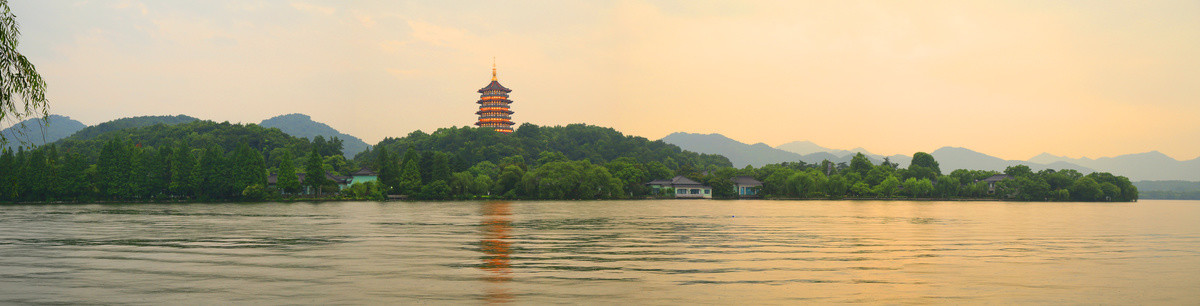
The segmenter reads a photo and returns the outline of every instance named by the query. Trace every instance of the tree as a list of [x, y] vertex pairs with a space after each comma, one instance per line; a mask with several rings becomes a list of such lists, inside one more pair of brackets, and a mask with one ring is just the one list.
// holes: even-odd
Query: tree
[[873, 166], [867, 158], [863, 153], [859, 152], [852, 159], [850, 165], [850, 171], [857, 173], [863, 176], [867, 176], [868, 172], [872, 170]]
[[379, 174], [378, 179], [382, 189], [386, 194], [390, 194], [393, 192], [399, 191], [401, 170], [398, 162], [398, 158], [392, 156], [389, 152], [386, 147], [382, 147], [377, 150], [378, 158], [377, 163], [379, 166]]
[[7, 148], [0, 146], [0, 150], [2, 150], [2, 154], [0, 154], [0, 201], [11, 201], [15, 200], [15, 186], [18, 174], [16, 161], [12, 151]]
[[1016, 177], [1013, 184], [1015, 184], [1018, 193], [1017, 198], [1021, 200], [1030, 201], [1043, 201], [1052, 197], [1050, 185], [1040, 177], [1032, 175], [1032, 171]]
[[402, 165], [403, 169], [400, 174], [398, 187], [396, 191], [402, 194], [409, 195], [414, 195], [419, 192], [422, 184], [422, 180], [417, 152], [410, 150], [405, 153]]
[[295, 158], [290, 150], [284, 149], [277, 156], [279, 166], [276, 176], [276, 185], [279, 190], [286, 193], [293, 193], [298, 192], [301, 186], [299, 182], [294, 163]]
[[100, 190], [101, 195], [105, 198], [110, 199], [124, 199], [131, 196], [129, 188], [131, 169], [131, 155], [126, 145], [116, 137], [109, 140], [101, 150], [100, 156], [97, 162], [97, 173], [98, 177], [97, 186]]
[[1011, 176], [1016, 177], [1020, 177], [1029, 176], [1033, 174], [1032, 170], [1028, 166], [1024, 165], [1016, 165], [1014, 166], [1010, 166], [1005, 169], [1004, 173]]
[[448, 182], [452, 177], [452, 173], [450, 167], [450, 159], [448, 154], [436, 151], [432, 158], [431, 167], [428, 171], [430, 172], [430, 181], [439, 181]]
[[1074, 200], [1083, 201], [1096, 201], [1103, 200], [1105, 194], [1101, 187], [1102, 186], [1091, 177], [1085, 177], [1076, 181], [1069, 190], [1069, 193]]
[[[4, 58], [0, 63], [0, 91], [0, 123], [6, 120], [21, 121], [24, 117], [39, 114], [42, 118], [44, 124], [47, 120], [47, 101], [45, 97], [46, 84], [32, 63], [23, 55], [17, 51], [19, 43], [20, 31], [14, 15], [9, 8], [7, 0], [2, 0], [0, 4], [0, 58]], [[8, 140], [5, 135], [0, 134], [0, 145], [7, 144]]]
[[946, 198], [951, 198], [959, 196], [960, 184], [959, 179], [955, 177], [951, 176], [943, 176], [938, 179], [936, 186], [936, 189], [938, 196]]
[[901, 184], [899, 180], [896, 176], [889, 176], [882, 181], [879, 185], [875, 186], [874, 191], [877, 194], [884, 197], [890, 197], [894, 196], [898, 188]]
[[835, 198], [839, 198], [844, 197], [849, 190], [851, 186], [847, 181], [842, 175], [833, 175], [827, 180], [825, 188], [827, 194], [831, 197]]
[[930, 180], [923, 178], [909, 178], [903, 183], [904, 193], [913, 198], [926, 197], [934, 188]]
[[203, 152], [195, 170], [195, 174], [197, 178], [198, 190], [201, 197], [207, 199], [224, 199], [232, 196], [233, 192], [231, 187], [235, 183], [230, 180], [231, 179], [229, 164], [225, 157], [225, 151], [216, 145], [209, 145]]
[[468, 172], [457, 172], [453, 174], [451, 179], [448, 183], [450, 190], [450, 195], [459, 198], [466, 198], [472, 195], [473, 187], [475, 183], [475, 177]]
[[[912, 172], [914, 167], [921, 167], [928, 168], [935, 176], [931, 177], [923, 176], [919, 176], [921, 177], [926, 177], [931, 179], [935, 179], [936, 177], [941, 175], [941, 173], [939, 165], [932, 155], [924, 152], [918, 152], [913, 155], [913, 159], [908, 169]], [[918, 176], [911, 176], [914, 177], [918, 177]]]
[[243, 143], [239, 145], [234, 152], [230, 163], [232, 167], [232, 190], [240, 192], [250, 186], [257, 185], [266, 186], [266, 178], [265, 161], [262, 154]]
[[323, 167], [322, 158], [316, 150], [312, 150], [305, 165], [306, 174], [303, 184], [313, 189], [317, 194], [321, 194], [321, 189], [331, 184], [325, 175], [325, 171]]
[[172, 194], [183, 197], [192, 197], [195, 193], [195, 184], [193, 172], [195, 168], [195, 162], [192, 153], [192, 149], [188, 146], [186, 142], [179, 142], [178, 148], [173, 151], [172, 162], [172, 176], [169, 188]]

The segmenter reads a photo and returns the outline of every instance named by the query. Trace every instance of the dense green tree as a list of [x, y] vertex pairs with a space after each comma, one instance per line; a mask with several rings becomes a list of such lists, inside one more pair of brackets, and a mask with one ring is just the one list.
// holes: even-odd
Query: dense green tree
[[825, 190], [829, 197], [838, 198], [844, 197], [848, 193], [851, 186], [843, 175], [834, 175], [829, 177], [825, 185]]
[[306, 163], [305, 164], [305, 177], [302, 185], [308, 187], [318, 194], [323, 193], [323, 189], [333, 183], [326, 178], [325, 171], [323, 167], [322, 158], [317, 151], [313, 150], [310, 153]]
[[290, 150], [284, 149], [278, 153], [278, 171], [276, 175], [276, 185], [279, 190], [285, 193], [295, 193], [300, 191], [301, 186], [296, 171], [293, 154]]
[[856, 183], [850, 187], [850, 195], [854, 196], [863, 197], [867, 197], [874, 196], [874, 191], [870, 187], [869, 183], [862, 181]]
[[475, 183], [475, 177], [468, 172], [457, 172], [451, 175], [451, 179], [448, 183], [448, 187], [450, 188], [450, 196], [456, 198], [467, 198], [473, 195], [472, 192], [476, 188], [473, 188]]
[[937, 196], [945, 198], [951, 198], [958, 197], [960, 192], [961, 186], [958, 178], [953, 176], [943, 176], [938, 179], [935, 187]]
[[880, 184], [874, 187], [874, 193], [880, 196], [885, 197], [890, 197], [894, 196], [897, 192], [901, 184], [900, 180], [895, 176], [889, 176], [880, 183]]
[[198, 188], [198, 192], [202, 199], [209, 199], [214, 200], [227, 199], [233, 195], [233, 182], [231, 181], [232, 171], [226, 158], [224, 150], [215, 145], [211, 145], [204, 149], [194, 171]]
[[169, 188], [175, 196], [184, 197], [191, 197], [196, 195], [197, 184], [195, 178], [194, 171], [196, 165], [192, 150], [186, 142], [179, 142], [178, 147], [173, 151], [172, 162], [171, 182], [169, 184]]
[[932, 183], [929, 179], [923, 178], [918, 179], [919, 178], [913, 178], [909, 178], [903, 183], [904, 193], [910, 197], [916, 198], [927, 197], [935, 189]]
[[418, 199], [429, 200], [442, 200], [450, 198], [451, 191], [447, 182], [440, 180], [422, 186], [417, 196]]
[[421, 189], [422, 181], [420, 164], [420, 159], [415, 151], [410, 150], [405, 153], [402, 165], [403, 168], [400, 174], [399, 184], [397, 191], [402, 194], [409, 195], [416, 195]]
[[376, 162], [379, 165], [378, 180], [383, 191], [388, 194], [399, 190], [400, 180], [400, 172], [399, 159], [391, 155], [386, 147], [376, 149], [378, 158]]
[[476, 176], [482, 175], [487, 176], [491, 178], [495, 178], [499, 176], [500, 168], [495, 164], [489, 161], [482, 161], [472, 166], [467, 170], [471, 175]]
[[941, 175], [940, 166], [933, 156], [924, 152], [918, 152], [913, 155], [913, 159], [908, 169], [912, 172], [914, 167], [921, 167], [926, 168], [932, 172], [934, 176], [918, 176], [914, 175], [909, 177], [922, 177], [931, 179], [936, 179], [936, 177]]
[[130, 175], [132, 172], [132, 163], [130, 150], [120, 139], [112, 138], [105, 145], [101, 150], [99, 158], [97, 162], [97, 173], [99, 181], [96, 184], [103, 198], [113, 200], [119, 200], [128, 199], [131, 195]]
[[34, 150], [29, 153], [29, 157], [26, 161], [26, 165], [23, 171], [23, 182], [27, 182], [29, 187], [25, 189], [26, 193], [24, 194], [23, 199], [29, 201], [46, 201], [49, 197], [48, 190], [49, 172], [44, 153], [44, 150]]
[[1004, 173], [1011, 176], [1016, 177], [1022, 177], [1034, 175], [1032, 171], [1028, 166], [1024, 165], [1016, 165], [1014, 166], [1010, 166], [1005, 169]]
[[1100, 184], [1090, 177], [1084, 177], [1074, 182], [1069, 190], [1069, 192], [1073, 199], [1079, 201], [1099, 201], [1103, 200], [1105, 195]]
[[15, 188], [18, 172], [17, 165], [15, 162], [15, 158], [11, 150], [5, 147], [0, 147], [1, 154], [0, 155], [0, 201], [11, 201], [15, 200]]
[[1031, 171], [1027, 173], [1015, 172], [1021, 175], [1011, 180], [1006, 180], [1007, 183], [1009, 181], [1016, 186], [1017, 199], [1028, 201], [1043, 201], [1052, 197], [1051, 192], [1050, 185], [1040, 177], [1034, 176]]
[[[266, 183], [266, 164], [263, 155], [259, 152], [244, 144], [239, 146], [233, 153], [230, 162], [232, 169], [232, 177], [230, 178], [231, 186], [231, 190], [240, 193], [249, 187], [257, 185], [265, 189]], [[257, 191], [251, 193], [252, 196], [258, 196]]]
[[873, 168], [873, 166], [868, 159], [863, 153], [859, 152], [852, 159], [850, 165], [850, 171], [856, 172], [865, 177]]
[[60, 197], [65, 200], [87, 200], [93, 194], [93, 188], [86, 171], [90, 168], [90, 163], [78, 154], [64, 154], [62, 160], [64, 161], [58, 184], [61, 188]]
[[451, 178], [452, 174], [452, 170], [450, 166], [450, 155], [436, 151], [432, 158], [432, 162], [430, 164], [431, 168], [428, 168], [430, 180], [448, 182]]

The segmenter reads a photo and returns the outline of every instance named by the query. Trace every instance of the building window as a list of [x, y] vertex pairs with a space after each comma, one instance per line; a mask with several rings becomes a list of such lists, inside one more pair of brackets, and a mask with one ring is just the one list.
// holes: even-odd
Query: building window
[[711, 190], [709, 189], [705, 189], [704, 192], [705, 195], [709, 195], [711, 192]]
[[699, 194], [700, 189], [690, 189], [690, 194]]

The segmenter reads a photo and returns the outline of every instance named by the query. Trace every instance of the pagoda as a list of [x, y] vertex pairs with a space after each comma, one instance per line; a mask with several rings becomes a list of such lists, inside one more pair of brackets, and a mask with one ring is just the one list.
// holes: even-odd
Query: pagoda
[[479, 109], [476, 113], [479, 117], [475, 125], [481, 127], [491, 128], [497, 132], [506, 133], [513, 133], [511, 116], [514, 112], [510, 110], [510, 104], [514, 101], [508, 100], [508, 94], [511, 90], [501, 85], [497, 80], [495, 64], [493, 62], [492, 81], [485, 87], [478, 90], [482, 97], [476, 102], [480, 104]]

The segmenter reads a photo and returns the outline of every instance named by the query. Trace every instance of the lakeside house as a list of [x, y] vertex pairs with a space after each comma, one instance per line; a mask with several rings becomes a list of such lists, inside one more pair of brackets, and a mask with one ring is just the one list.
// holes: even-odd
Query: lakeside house
[[988, 187], [987, 194], [994, 194], [996, 185], [998, 182], [1009, 179], [1013, 179], [1013, 177], [1009, 175], [1005, 174], [996, 174], [981, 181], [986, 183]]
[[762, 189], [763, 183], [750, 176], [737, 176], [730, 179], [733, 184], [736, 194], [740, 197], [746, 198], [747, 197], [759, 197], [759, 191]]
[[378, 173], [377, 173], [365, 167], [351, 174], [351, 180], [348, 185], [351, 185], [359, 183], [374, 182], [378, 181]]
[[659, 193], [673, 191], [675, 198], [699, 198], [712, 199], [712, 188], [708, 186], [682, 176], [676, 176], [672, 179], [656, 180], [645, 183]]

